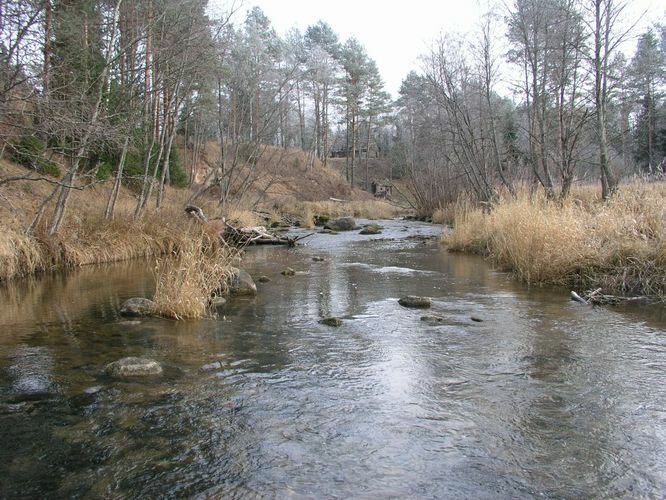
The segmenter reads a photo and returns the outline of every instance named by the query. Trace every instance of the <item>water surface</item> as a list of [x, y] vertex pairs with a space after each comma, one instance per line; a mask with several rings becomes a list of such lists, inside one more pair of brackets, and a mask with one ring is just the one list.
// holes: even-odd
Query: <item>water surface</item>
[[[216, 318], [184, 322], [159, 319], [128, 321], [116, 315], [121, 303], [130, 296], [152, 296], [152, 265], [142, 262], [91, 268], [12, 283], [0, 290], [0, 497], [287, 497], [525, 498], [530, 497], [663, 497], [666, 493], [666, 319], [663, 308], [591, 309], [569, 301], [567, 290], [527, 289], [473, 257], [446, 254], [434, 241], [406, 237], [437, 234], [439, 227], [425, 224], [386, 221], [383, 235], [314, 235], [300, 248], [257, 248], [249, 250], [242, 265], [255, 277], [269, 276], [256, 298], [232, 299]], [[144, 380], [116, 381], [102, 375], [105, 364], [125, 356], [146, 356], [164, 364], [165, 376]], [[400, 307], [396, 299], [409, 293], [433, 297], [433, 308], [427, 312]], [[326, 315], [344, 318], [339, 329], [318, 324]], [[425, 313], [443, 316], [443, 322], [421, 321]], [[287, 265], [298, 272], [291, 278], [279, 274]]]

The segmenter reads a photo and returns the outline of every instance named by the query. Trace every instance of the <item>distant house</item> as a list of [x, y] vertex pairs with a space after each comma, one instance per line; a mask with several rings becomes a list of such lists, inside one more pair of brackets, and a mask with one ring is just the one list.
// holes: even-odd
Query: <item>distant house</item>
[[383, 182], [373, 181], [371, 184], [371, 191], [374, 196], [380, 198], [389, 198], [392, 194], [392, 184], [387, 182]]

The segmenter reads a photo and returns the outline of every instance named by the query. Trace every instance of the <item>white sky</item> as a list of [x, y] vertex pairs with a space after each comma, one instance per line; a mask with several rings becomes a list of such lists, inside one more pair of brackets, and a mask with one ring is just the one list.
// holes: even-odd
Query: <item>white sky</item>
[[[302, 31], [319, 20], [327, 22], [343, 41], [353, 35], [365, 46], [369, 56], [376, 61], [388, 91], [396, 98], [402, 81], [409, 71], [419, 69], [418, 57], [426, 52], [432, 43], [440, 34], [453, 31], [468, 32], [475, 28], [481, 9], [480, 4], [487, 5], [489, 1], [469, 0], [411, 0], [407, 1], [389, 0], [244, 0], [237, 14], [236, 23], [243, 20], [247, 11], [256, 5], [262, 9], [280, 35], [284, 35], [290, 28], [297, 27]], [[666, 15], [666, 9], [663, 0], [627, 0], [630, 15], [638, 19], [643, 11], [649, 13], [640, 21], [640, 28]], [[219, 4], [224, 0], [212, 0], [211, 3]]]

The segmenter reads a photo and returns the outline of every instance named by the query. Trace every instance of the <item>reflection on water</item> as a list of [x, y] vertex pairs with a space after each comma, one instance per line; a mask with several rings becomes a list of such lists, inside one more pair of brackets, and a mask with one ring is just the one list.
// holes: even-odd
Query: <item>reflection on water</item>
[[[435, 226], [414, 224], [404, 233], [404, 222], [386, 222], [384, 234], [367, 238], [356, 234], [318, 235], [301, 248], [259, 248], [248, 251], [244, 264], [253, 276], [268, 275], [273, 281], [259, 285], [259, 296], [231, 300], [217, 318], [188, 323], [153, 318], [129, 322], [117, 316], [118, 307], [127, 297], [152, 295], [151, 265], [130, 263], [26, 280], [1, 289], [0, 382], [0, 497], [286, 496], [309, 497], [515, 497], [662, 496], [666, 491], [666, 391], [665, 386], [666, 320], [661, 309], [588, 309], [568, 301], [567, 291], [523, 288], [474, 257], [448, 255], [433, 242], [394, 238], [436, 232]], [[104, 364], [129, 355], [152, 357], [165, 365], [164, 377], [147, 380], [114, 381], [101, 374]], [[439, 322], [420, 321], [423, 312], [400, 307], [396, 298], [409, 294], [433, 296], [432, 313], [445, 318]], [[323, 326], [317, 320], [332, 315], [345, 319], [340, 329]], [[291, 278], [279, 274], [288, 265], [298, 272]]]

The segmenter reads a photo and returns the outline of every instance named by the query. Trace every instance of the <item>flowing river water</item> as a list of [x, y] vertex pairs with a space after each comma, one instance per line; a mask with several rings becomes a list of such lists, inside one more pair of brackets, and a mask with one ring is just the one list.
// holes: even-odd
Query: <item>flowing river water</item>
[[[569, 301], [567, 290], [530, 289], [491, 269], [479, 258], [448, 254], [433, 240], [417, 239], [415, 235], [437, 235], [442, 229], [428, 224], [383, 221], [384, 233], [376, 236], [316, 234], [299, 248], [252, 248], [242, 264], [254, 277], [269, 276], [255, 298], [232, 298], [215, 319], [179, 322], [155, 318], [129, 321], [118, 316], [119, 305], [127, 298], [153, 294], [152, 265], [138, 262], [88, 268], [6, 284], [0, 291], [0, 498], [154, 498], [158, 497], [383, 498], [663, 497], [666, 493], [666, 314], [663, 308], [588, 308]], [[161, 377], [117, 381], [102, 374], [105, 364], [126, 356], [144, 356], [161, 362], [166, 370]], [[396, 299], [409, 294], [433, 297], [430, 311], [402, 308]], [[325, 316], [342, 317], [344, 324], [336, 329], [317, 322]], [[445, 322], [421, 321], [423, 314], [439, 314]], [[292, 278], [279, 274], [287, 265], [298, 271]]]

